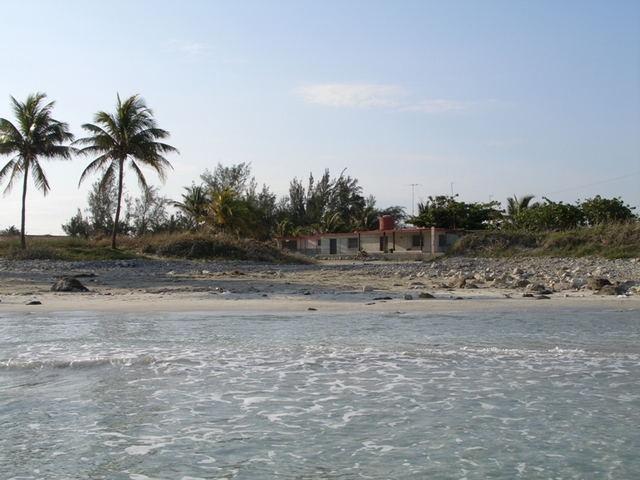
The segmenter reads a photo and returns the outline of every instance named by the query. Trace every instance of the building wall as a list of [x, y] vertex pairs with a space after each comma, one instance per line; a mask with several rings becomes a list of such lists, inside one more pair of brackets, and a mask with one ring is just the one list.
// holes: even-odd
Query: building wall
[[[357, 255], [359, 251], [358, 236], [357, 234], [347, 236], [343, 235], [335, 235], [327, 234], [322, 236], [321, 251], [321, 255], [330, 255], [334, 254], [339, 255]], [[332, 242], [335, 242], [335, 251], [331, 252], [332, 246]]]
[[[387, 246], [386, 250], [391, 252], [392, 248], [396, 252], [425, 252], [429, 253], [431, 250], [431, 235], [429, 231], [415, 232], [395, 232], [395, 247], [394, 244], [394, 234], [391, 232], [378, 232], [361, 233], [361, 242], [363, 249], [370, 253], [375, 253], [383, 251], [380, 247], [380, 237], [386, 237]], [[414, 245], [414, 236], [416, 238]]]
[[[281, 248], [288, 248], [307, 255], [321, 255], [325, 256], [336, 255], [354, 256], [358, 254], [361, 248], [369, 254], [390, 253], [431, 253], [432, 243], [432, 233], [435, 233], [434, 240], [434, 253], [444, 253], [459, 238], [461, 234], [432, 230], [417, 231], [377, 231], [348, 234], [326, 234], [321, 236], [307, 237], [299, 237], [295, 239], [288, 239], [281, 242]], [[386, 248], [381, 249], [381, 238], [386, 238]]]

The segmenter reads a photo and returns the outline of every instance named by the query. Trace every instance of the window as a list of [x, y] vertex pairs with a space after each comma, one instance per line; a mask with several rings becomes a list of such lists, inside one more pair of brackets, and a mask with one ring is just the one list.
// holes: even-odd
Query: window
[[422, 245], [422, 236], [420, 235], [412, 235], [412, 247], [421, 247]]
[[297, 250], [297, 240], [285, 240], [283, 241], [282, 242], [282, 248], [285, 249], [293, 250]]
[[350, 249], [357, 249], [359, 246], [359, 242], [357, 237], [352, 237], [354, 238], [348, 238], [347, 241], [347, 248]]
[[439, 235], [438, 238], [438, 243], [439, 247], [446, 247], [447, 245], [446, 239], [446, 235]]
[[321, 239], [318, 239], [317, 242], [317, 247], [321, 247]]

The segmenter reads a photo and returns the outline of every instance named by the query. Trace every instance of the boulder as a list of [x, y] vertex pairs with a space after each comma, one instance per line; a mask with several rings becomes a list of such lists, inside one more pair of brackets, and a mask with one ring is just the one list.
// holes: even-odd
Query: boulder
[[63, 292], [87, 292], [90, 290], [82, 284], [79, 280], [73, 277], [65, 277], [57, 280], [54, 284], [51, 289], [52, 291]]
[[545, 286], [540, 284], [532, 284], [527, 286], [528, 290], [533, 291], [531, 292], [536, 292], [540, 293], [546, 290], [547, 290]]
[[457, 278], [452, 280], [448, 283], [448, 287], [453, 288], [464, 288], [466, 284], [466, 280], [463, 276], [462, 278]]
[[434, 295], [431, 294], [426, 292], [422, 292], [417, 296], [420, 298], [429, 299], [433, 299], [435, 298]]
[[610, 281], [608, 279], [604, 278], [591, 278], [588, 283], [586, 288], [590, 290], [600, 290], [604, 287], [607, 286], [612, 285]]
[[598, 291], [594, 294], [601, 295], [618, 295], [626, 293], [626, 289], [622, 288], [618, 285], [619, 286], [609, 285], [605, 285]]
[[572, 286], [572, 288], [578, 289], [588, 284], [588, 281], [582, 278], [573, 278], [571, 282]]

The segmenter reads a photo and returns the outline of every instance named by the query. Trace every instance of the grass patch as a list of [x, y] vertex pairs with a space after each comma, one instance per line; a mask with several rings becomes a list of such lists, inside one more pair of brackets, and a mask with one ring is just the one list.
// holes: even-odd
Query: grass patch
[[250, 239], [238, 239], [233, 236], [183, 233], [182, 234], [145, 236], [141, 237], [119, 237], [118, 242], [118, 250], [110, 249], [110, 238], [86, 239], [71, 237], [44, 236], [27, 238], [27, 250], [21, 250], [19, 237], [0, 237], [0, 258], [7, 258], [16, 260], [43, 259], [75, 261], [98, 260], [112, 260], [156, 257], [184, 259], [233, 260], [280, 263], [312, 263], [307, 257], [290, 254], [277, 248], [274, 244]]
[[640, 257], [640, 222], [626, 222], [624, 223], [610, 224], [559, 232], [540, 234], [504, 232], [474, 232], [463, 237], [454, 244], [448, 253], [452, 255], [486, 257], [525, 256], [580, 257], [594, 256], [611, 259]]

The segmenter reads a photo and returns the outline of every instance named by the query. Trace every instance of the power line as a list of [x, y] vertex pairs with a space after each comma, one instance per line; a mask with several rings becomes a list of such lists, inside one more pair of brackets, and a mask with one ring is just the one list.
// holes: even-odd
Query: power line
[[548, 193], [543, 196], [554, 195], [552, 194], [562, 193], [579, 189], [606, 183], [626, 178], [637, 175], [640, 175], [640, 172], [633, 173], [618, 177], [589, 184], [571, 188], [553, 192]]

